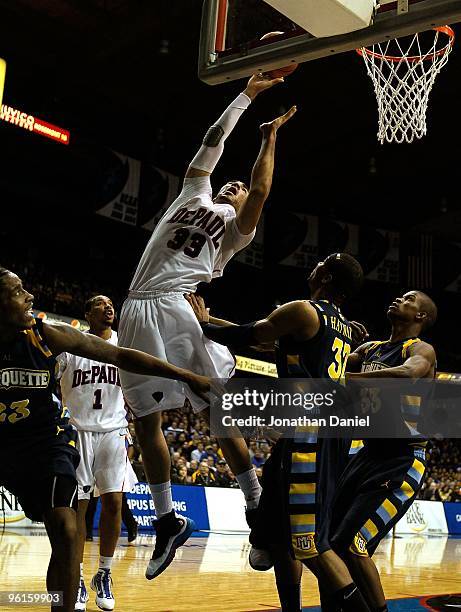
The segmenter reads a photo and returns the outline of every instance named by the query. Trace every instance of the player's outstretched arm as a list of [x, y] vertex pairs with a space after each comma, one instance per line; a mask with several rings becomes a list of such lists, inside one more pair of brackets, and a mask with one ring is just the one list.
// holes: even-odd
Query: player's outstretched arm
[[297, 301], [286, 304], [275, 310], [266, 319], [242, 325], [231, 324], [227, 325], [215, 325], [209, 321], [208, 313], [202, 298], [192, 294], [188, 300], [201, 324], [205, 335], [212, 340], [235, 349], [268, 344], [287, 335], [295, 335], [300, 341], [309, 339], [317, 333], [320, 326], [317, 312], [309, 302]]
[[434, 348], [429, 344], [425, 342], [419, 342], [410, 348], [410, 355], [403, 364], [399, 366], [371, 372], [347, 373], [345, 379], [366, 378], [406, 378], [417, 379], [429, 376], [434, 370], [436, 362], [436, 356]]
[[288, 112], [270, 122], [262, 124], [260, 127], [262, 134], [262, 142], [259, 154], [253, 167], [249, 192], [247, 199], [238, 212], [236, 221], [239, 231], [244, 235], [249, 235], [255, 230], [260, 218], [264, 204], [271, 190], [274, 168], [276, 138], [278, 129], [288, 121], [296, 112], [296, 106], [292, 106]]
[[85, 334], [66, 324], [49, 324], [44, 323], [43, 327], [47, 344], [52, 352], [56, 355], [65, 352], [101, 362], [110, 363], [121, 369], [143, 375], [156, 376], [178, 380], [189, 385], [193, 391], [203, 399], [208, 400], [207, 394], [211, 390], [219, 392], [210, 378], [198, 375], [184, 369], [180, 368], [140, 351], [115, 346], [91, 334]]
[[237, 324], [232, 322], [214, 317], [210, 315], [209, 310], [206, 306], [203, 297], [193, 293], [188, 294], [183, 295], [192, 308], [197, 319], [201, 323], [207, 324], [210, 323], [214, 325], [225, 327], [232, 326], [236, 326]]
[[275, 85], [283, 82], [283, 79], [270, 79], [263, 75], [258, 74], [251, 77], [246, 88], [228, 107], [217, 121], [209, 129], [206, 134], [201, 147], [196, 155], [190, 164], [186, 174], [186, 178], [192, 178], [204, 176], [209, 176], [213, 171], [222, 155], [225, 140], [231, 133], [238, 121], [240, 117], [254, 99], [262, 92], [269, 89]]

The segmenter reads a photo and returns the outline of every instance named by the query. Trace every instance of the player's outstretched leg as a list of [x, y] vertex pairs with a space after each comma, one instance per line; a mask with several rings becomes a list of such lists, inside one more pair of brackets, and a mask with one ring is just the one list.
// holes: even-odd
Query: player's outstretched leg
[[144, 467], [151, 491], [157, 518], [154, 524], [156, 535], [155, 547], [150, 561], [146, 570], [146, 578], [150, 580], [162, 573], [173, 561], [177, 548], [184, 544], [196, 528], [195, 523], [190, 519], [175, 513], [173, 508], [170, 477], [171, 462], [169, 450], [163, 433], [161, 429], [161, 413], [157, 412], [136, 420], [135, 425], [137, 438], [141, 447]]

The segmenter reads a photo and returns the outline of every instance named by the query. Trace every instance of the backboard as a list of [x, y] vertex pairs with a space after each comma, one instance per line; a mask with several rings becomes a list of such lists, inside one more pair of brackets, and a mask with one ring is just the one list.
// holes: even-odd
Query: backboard
[[[266, 71], [288, 65], [293, 62], [301, 63], [352, 50], [391, 38], [405, 36], [434, 27], [461, 21], [461, 0], [381, 0], [370, 26], [346, 34], [317, 38], [270, 5], [270, 0], [204, 0], [199, 58], [199, 78], [210, 84], [218, 84], [246, 77], [258, 71]], [[260, 41], [261, 36], [272, 31], [285, 32], [280, 37]], [[276, 3], [283, 8], [283, 0]]]

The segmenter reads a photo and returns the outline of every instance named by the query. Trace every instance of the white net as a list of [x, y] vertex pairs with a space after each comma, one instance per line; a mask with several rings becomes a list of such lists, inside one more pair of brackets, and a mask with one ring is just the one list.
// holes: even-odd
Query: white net
[[421, 34], [416, 34], [404, 40], [394, 39], [358, 50], [365, 62], [368, 74], [373, 82], [378, 104], [379, 119], [378, 140], [382, 143], [386, 142], [410, 143], [416, 138], [421, 138], [427, 133], [426, 116], [430, 93], [437, 76], [448, 60], [454, 41], [454, 32], [447, 25]]

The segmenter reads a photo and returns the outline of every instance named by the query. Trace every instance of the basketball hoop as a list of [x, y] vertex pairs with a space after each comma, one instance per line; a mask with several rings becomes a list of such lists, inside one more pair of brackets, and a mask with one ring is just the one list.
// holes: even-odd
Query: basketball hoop
[[[378, 140], [382, 142], [410, 143], [416, 138], [421, 139], [427, 133], [426, 118], [429, 96], [437, 76], [447, 62], [454, 43], [455, 35], [451, 26], [441, 26], [427, 32], [414, 34], [410, 39], [394, 39], [375, 44], [369, 48], [356, 49], [364, 59], [368, 74], [373, 82], [378, 104], [379, 119]], [[404, 44], [408, 40], [410, 44]]]

